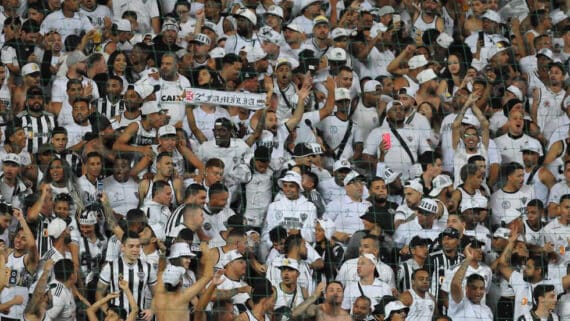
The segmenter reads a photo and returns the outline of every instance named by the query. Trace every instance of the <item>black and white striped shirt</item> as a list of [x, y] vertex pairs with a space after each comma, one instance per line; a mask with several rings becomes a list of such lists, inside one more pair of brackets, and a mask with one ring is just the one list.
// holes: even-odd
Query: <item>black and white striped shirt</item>
[[113, 104], [108, 98], [109, 97], [105, 97], [103, 98], [99, 98], [96, 103], [97, 111], [101, 114], [105, 116], [110, 119], [111, 118], [121, 114], [125, 109], [125, 104], [124, 100], [120, 99], [118, 102]]
[[184, 212], [185, 204], [182, 204], [175, 209], [169, 217], [165, 225], [166, 246], [170, 246], [173, 242], [178, 236], [179, 232], [186, 227], [183, 223], [184, 219]]
[[[452, 269], [456, 265], [460, 264], [464, 259], [464, 255], [459, 253], [453, 257], [446, 256], [444, 250], [437, 250], [437, 251], [430, 253], [427, 260], [426, 267], [432, 277], [431, 280], [431, 286], [430, 293], [433, 294], [437, 301], [438, 295], [445, 276], [446, 271]], [[440, 310], [438, 311], [444, 311], [442, 306], [439, 306]]]
[[[145, 291], [146, 287], [155, 285], [157, 281], [157, 274], [150, 264], [138, 258], [135, 264], [128, 264], [121, 256], [112, 262], [107, 263], [103, 268], [99, 277], [99, 281], [109, 286], [109, 292], [119, 292], [119, 277], [121, 276], [126, 280], [140, 310], [150, 308], [150, 302], [146, 302], [145, 297]], [[117, 298], [113, 299], [111, 303], [125, 309], [129, 314], [130, 308], [127, 296], [123, 293]]]
[[26, 111], [24, 111], [17, 116], [22, 120], [22, 126], [25, 130], [27, 138], [27, 151], [31, 154], [37, 154], [39, 146], [49, 143], [49, 137], [53, 128], [55, 127], [55, 122], [54, 117], [51, 113], [43, 112], [41, 116], [37, 117], [32, 116]]
[[49, 224], [54, 217], [47, 217], [40, 213], [37, 219], [34, 223], [30, 225], [31, 230], [34, 231], [36, 243], [37, 244], [38, 252], [39, 257], [43, 257], [52, 247], [52, 242], [48, 235], [47, 229]]
[[57, 153], [58, 157], [65, 160], [68, 164], [73, 172], [77, 177], [81, 177], [83, 175], [82, 170], [82, 160], [81, 156], [74, 152], [69, 150], [65, 150], [61, 153]]
[[417, 262], [412, 259], [409, 259], [399, 264], [397, 272], [397, 287], [400, 293], [412, 288], [412, 275], [414, 271], [422, 267]]

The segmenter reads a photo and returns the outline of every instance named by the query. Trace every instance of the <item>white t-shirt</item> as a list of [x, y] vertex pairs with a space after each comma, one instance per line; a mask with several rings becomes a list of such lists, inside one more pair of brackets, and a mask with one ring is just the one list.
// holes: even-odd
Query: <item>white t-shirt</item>
[[359, 282], [355, 282], [348, 285], [346, 287], [344, 290], [344, 296], [343, 301], [341, 307], [346, 310], [352, 310], [353, 304], [359, 296], [366, 296], [371, 300], [372, 306], [374, 306], [379, 303], [383, 296], [392, 295], [391, 289], [388, 285], [377, 278], [375, 278], [373, 284], [369, 285], [363, 285]]
[[168, 81], [161, 79], [159, 80], [160, 90], [156, 93], [157, 99], [161, 107], [168, 110], [168, 116], [170, 116], [169, 123], [170, 125], [174, 125], [178, 122], [182, 122], [187, 121], [186, 114], [186, 108], [183, 95], [185, 89], [191, 87], [190, 82], [187, 78], [181, 75], [178, 75], [178, 79], [174, 81]]
[[113, 0], [111, 9], [114, 15], [113, 20], [121, 19], [125, 11], [133, 11], [137, 13], [137, 20], [139, 28], [136, 31], [143, 33], [148, 33], [153, 32], [151, 22], [151, 18], [159, 17], [160, 15], [157, 1], [139, 0]]
[[65, 43], [66, 37], [73, 34], [79, 35], [82, 32], [87, 32], [94, 29], [94, 28], [87, 16], [80, 12], [74, 13], [73, 17], [69, 18], [65, 17], [62, 10], [57, 10], [46, 16], [42, 23], [40, 27], [40, 32], [43, 36], [48, 33], [52, 30], [57, 30], [61, 37], [63, 43]]
[[351, 235], [355, 232], [364, 228], [362, 221], [359, 217], [364, 214], [371, 205], [368, 201], [354, 201], [346, 195], [344, 197], [335, 199], [327, 205], [324, 217], [329, 219], [335, 223], [336, 227], [336, 231], [346, 233]]
[[449, 307], [447, 315], [454, 321], [493, 321], [494, 319], [493, 314], [491, 310], [487, 305], [483, 304], [473, 304], [467, 297], [463, 297], [462, 301], [459, 304], [454, 301], [450, 293], [449, 302]]

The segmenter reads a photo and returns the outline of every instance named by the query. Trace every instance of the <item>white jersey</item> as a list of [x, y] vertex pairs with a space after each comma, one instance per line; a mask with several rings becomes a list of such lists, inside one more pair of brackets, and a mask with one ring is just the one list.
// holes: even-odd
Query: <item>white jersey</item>
[[[212, 113], [204, 111], [202, 108], [194, 108], [193, 111], [194, 118], [197, 126], [208, 140], [214, 140], [214, 135], [213, 131], [216, 119], [221, 118], [225, 118], [230, 119], [229, 113], [224, 109], [216, 105], [214, 112]], [[187, 133], [191, 133], [186, 116], [184, 122], [184, 128]]]
[[412, 177], [411, 167], [417, 160], [418, 156], [426, 151], [433, 150], [427, 140], [430, 137], [422, 137], [418, 131], [408, 128], [395, 129], [403, 139], [412, 154], [413, 160], [410, 157], [391, 130], [386, 128], [377, 128], [370, 132], [364, 144], [364, 149], [362, 153], [377, 157], [379, 153], [378, 148], [384, 134], [390, 134], [391, 147], [384, 156], [384, 163], [394, 171], [398, 171], [402, 173], [402, 181]]
[[402, 248], [410, 242], [414, 236], [419, 236], [423, 238], [428, 238], [433, 241], [436, 241], [443, 229], [438, 223], [437, 221], [433, 221], [433, 226], [430, 228], [423, 228], [419, 223], [417, 217], [412, 220], [408, 222], [402, 224], [398, 226], [393, 236], [393, 240], [394, 244], [397, 248]]
[[434, 16], [434, 18], [432, 22], [428, 23], [423, 20], [423, 13], [420, 12], [413, 24], [412, 31], [413, 36], [416, 42], [416, 43], [420, 44], [423, 43], [422, 37], [424, 32], [427, 30], [432, 29], [437, 29], [437, 21], [439, 18], [438, 16]]
[[[297, 280], [298, 286], [305, 288], [309, 293], [313, 293], [316, 285], [313, 279], [313, 271], [310, 267], [309, 264], [321, 258], [314, 248], [309, 244], [306, 243], [307, 253], [307, 260], [298, 260], [299, 266], [299, 275]], [[279, 267], [286, 258], [285, 255], [279, 255], [272, 260], [267, 262], [267, 267], [266, 278], [271, 281], [273, 285], [277, 287], [282, 280], [281, 275], [281, 271]]]
[[372, 205], [367, 201], [353, 201], [349, 196], [345, 195], [344, 197], [334, 200], [327, 204], [326, 211], [323, 216], [334, 222], [336, 226], [336, 231], [349, 234], [350, 235], [354, 234], [356, 231], [364, 229], [364, 226], [360, 218], [368, 209]]
[[450, 293], [449, 302], [449, 307], [447, 315], [454, 321], [493, 321], [494, 317], [492, 311], [486, 304], [482, 303], [478, 304], [473, 304], [465, 295], [460, 303], [456, 303], [453, 299]]
[[332, 116], [327, 117], [317, 124], [317, 129], [321, 130], [323, 134], [323, 139], [334, 153], [335, 155], [334, 159], [350, 159], [353, 155], [353, 145], [357, 143], [361, 143], [364, 139], [359, 128], [358, 124], [354, 123], [352, 125], [351, 132], [342, 151], [339, 148], [348, 130], [350, 121], [349, 120], [345, 121], [341, 120], [333, 114]]
[[[468, 163], [469, 158], [473, 156], [479, 155], [483, 157], [488, 161], [489, 159], [488, 153], [488, 149], [481, 143], [480, 143], [476, 152], [471, 154], [467, 152], [464, 143], [460, 141], [454, 151], [453, 163], [454, 175], [454, 187], [459, 186], [462, 182], [460, 174], [461, 168]], [[478, 138], [481, 140], [481, 137]]]
[[170, 117], [169, 122], [170, 125], [174, 125], [178, 122], [184, 122], [186, 119], [186, 106], [184, 101], [185, 97], [182, 97], [185, 89], [191, 87], [190, 81], [185, 77], [181, 75], [178, 75], [178, 79], [174, 81], [168, 81], [161, 79], [159, 80], [160, 90], [156, 93], [157, 99], [161, 107], [167, 110]]
[[533, 287], [530, 283], [525, 281], [522, 274], [517, 271], [513, 271], [509, 280], [508, 280], [510, 285], [515, 292], [514, 306], [514, 315], [513, 320], [517, 320], [521, 315], [528, 312], [532, 309], [533, 303]]
[[119, 182], [112, 176], [103, 179], [103, 184], [104, 190], [108, 198], [113, 211], [124, 216], [130, 209], [138, 207], [138, 184], [130, 176], [126, 182]]
[[527, 244], [534, 245], [541, 247], [543, 247], [545, 242], [544, 227], [541, 225], [540, 229], [536, 230], [530, 227], [527, 220], [524, 220], [524, 238]]
[[[464, 279], [462, 281], [462, 287], [464, 290], [464, 297], [468, 277], [473, 274], [479, 274], [484, 279], [485, 287], [485, 295], [482, 299], [482, 304], [485, 304], [486, 295], [489, 291], [492, 283], [493, 272], [490, 267], [481, 262], [480, 262], [478, 267], [474, 268], [470, 265], [467, 269]], [[452, 280], [455, 274], [459, 269], [461, 265], [457, 265], [452, 269], [446, 271], [445, 276], [443, 282], [441, 286], [441, 291], [445, 291], [446, 293], [451, 294], [451, 286]]]
[[110, 9], [106, 5], [96, 4], [96, 8], [91, 11], [85, 10], [85, 8], [81, 7], [79, 12], [88, 17], [93, 27], [100, 30], [104, 29], [104, 17], [111, 17], [112, 13]]
[[67, 321], [76, 321], [76, 305], [73, 293], [72, 293], [71, 289], [62, 283], [56, 280], [55, 280], [50, 283], [49, 288], [52, 298], [52, 308], [46, 311], [45, 317], [50, 320]]
[[317, 218], [316, 206], [311, 202], [307, 200], [304, 196], [300, 195], [298, 199], [290, 200], [284, 197], [270, 204], [268, 208], [265, 224], [262, 235], [264, 240], [271, 246], [271, 243], [269, 237], [269, 232], [275, 227], [279, 225], [288, 230], [293, 229], [300, 230], [301, 234], [306, 241], [310, 243], [314, 241], [315, 221]]
[[8, 282], [8, 286], [3, 288], [0, 294], [0, 298], [1, 302], [7, 302], [13, 299], [17, 295], [22, 296], [24, 300], [22, 304], [11, 306], [9, 310], [4, 313], [0, 313], [0, 317], [16, 319], [21, 319], [29, 298], [29, 288], [32, 284], [33, 280], [33, 275], [28, 272], [24, 262], [26, 255], [16, 257], [13, 251], [7, 258], [6, 267], [10, 270], [10, 274]]
[[358, 104], [352, 116], [352, 120], [357, 123], [363, 137], [367, 137], [372, 130], [380, 125], [379, 120], [377, 107], [373, 106], [369, 107], [363, 105], [362, 99], [360, 99]]
[[409, 312], [408, 312], [406, 317], [406, 321], [431, 321], [435, 311], [435, 300], [429, 292], [425, 292], [424, 297], [420, 297], [412, 288], [408, 290], [412, 297], [413, 301], [409, 308]]
[[123, 14], [127, 11], [133, 11], [137, 13], [137, 19], [138, 29], [134, 32], [147, 33], [153, 33], [151, 22], [151, 18], [158, 18], [160, 14], [157, 1], [133, 0], [113, 0], [111, 9], [114, 15], [113, 20], [121, 19]]
[[511, 193], [506, 192], [501, 189], [492, 194], [489, 204], [489, 208], [492, 210], [491, 220], [492, 224], [499, 225], [506, 209], [511, 209], [518, 210], [523, 215], [527, 215], [527, 210], [526, 206], [529, 201], [535, 198], [534, 191], [530, 186], [524, 185], [517, 192]]
[[570, 190], [569, 183], [565, 180], [564, 180], [557, 183], [551, 188], [550, 195], [548, 201], [548, 203], [560, 204], [560, 198], [566, 194], [570, 194]]
[[87, 179], [85, 174], [78, 179], [77, 184], [80, 190], [80, 196], [82, 200], [84, 205], [86, 206], [95, 202], [98, 200], [97, 195], [99, 191], [97, 189], [99, 182], [93, 183]]
[[286, 307], [292, 310], [294, 308], [303, 303], [305, 299], [304, 298], [301, 288], [298, 284], [294, 291], [290, 293], [284, 291], [282, 288], [281, 282], [280, 284], [276, 286], [276, 297], [274, 309], [275, 310], [281, 307]]
[[68, 149], [84, 140], [85, 134], [92, 132], [92, 128], [89, 122], [85, 125], [80, 125], [73, 121], [66, 126], [67, 131], [68, 141], [66, 147]]
[[95, 238], [95, 240], [91, 240], [84, 237], [81, 237], [79, 244], [79, 253], [81, 273], [85, 278], [85, 284], [89, 283], [96, 278], [100, 268], [101, 264], [104, 260], [103, 255], [105, 251], [107, 241], [105, 237], [99, 238]]
[[559, 120], [559, 117], [565, 114], [561, 107], [563, 101], [566, 94], [565, 90], [555, 93], [548, 88], [540, 89], [540, 94], [538, 111], [537, 116], [537, 125], [541, 128], [546, 128], [546, 124], [552, 122]]
[[533, 141], [540, 146], [540, 142], [534, 138], [527, 135], [523, 134], [519, 137], [513, 137], [508, 133], [494, 139], [495, 143], [500, 151], [503, 164], [512, 162], [516, 162], [524, 166], [523, 158], [522, 153], [522, 148], [526, 145], [531, 141]]
[[211, 213], [207, 205], [203, 208], [204, 214], [203, 232], [210, 238], [209, 245], [212, 248], [226, 245], [226, 241], [221, 237], [221, 232], [227, 231], [227, 221], [231, 216], [235, 215], [234, 211], [229, 208], [225, 208], [217, 213]]
[[534, 189], [534, 193], [535, 197], [543, 202], [543, 204], [547, 204], [549, 197], [549, 189], [540, 179], [540, 171], [548, 169], [541, 167], [537, 167], [529, 172], [525, 171], [524, 180], [525, 184], [530, 186]]
[[570, 225], [565, 225], [560, 222], [559, 218], [552, 221], [545, 226], [543, 230], [545, 237], [545, 242], [550, 242], [554, 244], [554, 249], [557, 254], [562, 258], [562, 261], [568, 261], [570, 258], [570, 246], [568, 242], [570, 238]]
[[264, 173], [260, 173], [252, 169], [250, 177], [245, 185], [245, 195], [246, 203], [244, 215], [248, 225], [256, 227], [261, 227], [265, 218], [266, 213], [272, 198], [273, 171], [269, 169]]
[[[57, 78], [53, 81], [51, 93], [52, 96], [51, 101], [54, 102], [59, 102], [63, 103], [62, 110], [60, 112], [61, 115], [64, 111], [63, 108], [66, 104], [70, 108], [65, 111], [66, 115], [66, 121], [68, 122], [73, 121], [71, 117], [71, 107], [69, 103], [65, 104], [64, 102], [68, 102], [69, 101], [68, 96], [66, 91], [69, 78], [65, 75]], [[87, 86], [93, 86], [92, 95], [94, 100], [100, 98], [97, 84], [92, 80], [86, 77], [82, 77], [81, 82], [83, 89]], [[65, 126], [61, 121], [58, 114], [58, 125]]]
[[343, 301], [341, 307], [345, 310], [352, 310], [353, 304], [359, 296], [364, 296], [368, 297], [371, 301], [371, 306], [378, 304], [383, 297], [392, 295], [392, 291], [390, 287], [385, 283], [381, 281], [376, 277], [371, 285], [363, 285], [360, 281], [347, 285], [344, 291], [344, 296]]
[[[358, 258], [354, 258], [345, 261], [342, 265], [337, 275], [336, 280], [342, 283], [345, 288], [350, 284], [358, 282], [359, 278], [357, 271]], [[390, 288], [396, 288], [396, 281], [394, 272], [392, 268], [386, 264], [380, 261], [377, 262], [376, 269], [379, 275], [379, 279], [390, 286]]]
[[75, 12], [71, 18], [66, 17], [61, 10], [57, 10], [46, 16], [40, 27], [40, 33], [42, 36], [48, 34], [52, 30], [56, 30], [61, 36], [62, 42], [65, 43], [66, 37], [73, 34], [79, 34], [83, 32], [87, 33], [94, 28], [87, 16], [79, 12]]

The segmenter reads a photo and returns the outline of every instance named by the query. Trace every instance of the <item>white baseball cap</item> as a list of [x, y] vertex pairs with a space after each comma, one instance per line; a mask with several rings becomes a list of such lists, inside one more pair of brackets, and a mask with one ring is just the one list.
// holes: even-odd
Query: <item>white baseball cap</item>
[[506, 90], [513, 94], [518, 100], [522, 101], [523, 99], [523, 95], [521, 90], [517, 86], [511, 85], [510, 85]]
[[493, 233], [493, 238], [501, 238], [507, 240], [508, 240], [511, 234], [511, 233], [510, 229], [501, 227], [500, 228], [496, 228], [498, 229]]
[[225, 253], [221, 256], [219, 261], [221, 266], [225, 267], [228, 264], [236, 260], [245, 258], [243, 256], [243, 255], [236, 250], [232, 250]]
[[148, 102], [144, 102], [141, 108], [141, 114], [144, 115], [149, 115], [149, 114], [162, 112], [164, 109], [160, 107], [157, 101], [146, 101]]
[[383, 174], [384, 179], [386, 184], [390, 184], [394, 182], [398, 178], [402, 176], [402, 173], [398, 171], [395, 171], [388, 167], [385, 167]]
[[357, 172], [353, 170], [345, 176], [344, 181], [343, 179], [344, 186], [346, 186], [352, 182], [354, 180], [361, 179], [361, 181], [364, 177]]
[[267, 15], [273, 15], [278, 17], [282, 19], [284, 18], [284, 14], [283, 9], [279, 6], [275, 5], [271, 5], [266, 11], [264, 14]]
[[416, 69], [425, 66], [429, 63], [427, 59], [426, 59], [424, 55], [416, 55], [409, 59], [408, 64], [409, 69]]
[[348, 29], [344, 28], [334, 28], [331, 33], [331, 37], [333, 40], [342, 37], [349, 37], [352, 33], [352, 31]]
[[411, 180], [406, 182], [404, 185], [404, 189], [406, 188], [410, 188], [422, 194], [423, 196], [423, 185], [418, 181], [420, 180], [414, 179], [416, 180]]
[[22, 76], [26, 76], [35, 73], [40, 73], [40, 67], [35, 63], [26, 63], [22, 68], [22, 72], [21, 70]]
[[440, 174], [433, 179], [432, 184], [433, 187], [429, 194], [429, 196], [434, 197], [438, 197], [442, 190], [447, 187], [453, 185], [453, 182], [449, 176], [444, 174]]
[[431, 68], [429, 68], [422, 71], [417, 75], [417, 79], [419, 83], [419, 84], [423, 84], [431, 80], [437, 79], [438, 76], [437, 75]]
[[194, 35], [193, 40], [192, 38], [191, 42], [195, 42], [199, 43], [203, 45], [210, 46], [211, 42], [211, 41], [210, 37], [205, 34], [201, 33]]
[[319, 224], [324, 231], [325, 235], [326, 240], [331, 240], [336, 230], [336, 224], [331, 220], [324, 218], [322, 219], [317, 219], [318, 224]]
[[407, 309], [409, 309], [408, 306], [404, 305], [401, 301], [392, 301], [385, 305], [384, 312], [385, 320], [389, 318], [390, 314], [393, 312], [402, 310]]
[[369, 260], [376, 266], [378, 262], [377, 258], [372, 254], [370, 253], [364, 253], [359, 256], [365, 258]]
[[169, 264], [163, 273], [163, 282], [172, 286], [176, 286], [181, 282], [183, 275], [187, 272], [184, 268], [180, 266], [176, 266]]
[[239, 8], [234, 15], [235, 16], [240, 16], [245, 18], [251, 22], [254, 26], [257, 24], [257, 18], [255, 13], [250, 10], [246, 8]]
[[172, 125], [165, 125], [161, 127], [160, 127], [158, 131], [158, 136], [161, 137], [165, 136], [172, 135], [176, 136], [176, 128]]
[[553, 53], [551, 49], [547, 48], [543, 48], [538, 51], [536, 56], [538, 57], [540, 55], [544, 56], [550, 59], [551, 60], [553, 60]]
[[257, 62], [267, 57], [267, 53], [260, 47], [257, 46], [253, 47], [249, 46], [245, 48], [247, 53], [246, 57], [248, 61], [248, 62], [252, 63]]
[[551, 15], [552, 25], [556, 25], [565, 20], [569, 18], [568, 17], [562, 10], [555, 10], [551, 12], [550, 17]]
[[313, 4], [313, 3], [322, 2], [322, 0], [302, 0], [301, 5], [301, 10], [302, 10], [309, 6]]
[[352, 169], [351, 164], [348, 160], [342, 159], [336, 160], [333, 166], [333, 172], [335, 172], [341, 169]]
[[388, 14], [394, 14], [395, 12], [395, 10], [392, 6], [386, 5], [375, 11], [378, 16], [381, 17]]
[[97, 213], [94, 211], [85, 211], [87, 212], [82, 212], [79, 217], [78, 223], [81, 225], [93, 225], [97, 224]]
[[419, 205], [418, 204], [418, 209], [423, 210], [421, 211], [427, 212], [432, 214], [436, 214], [438, 211], [438, 206], [437, 202], [433, 199], [427, 198], [422, 198], [422, 199]]
[[347, 59], [347, 55], [346, 51], [342, 48], [337, 48], [339, 47], [335, 48], [334, 48], [327, 53], [327, 59], [331, 61], [346, 61]]
[[115, 23], [117, 26], [117, 30], [120, 31], [127, 32], [131, 32], [132, 30], [132, 26], [129, 20], [125, 19], [119, 19], [115, 21]]
[[272, 29], [271, 27], [267, 26], [262, 26], [258, 32], [258, 36], [261, 41], [268, 42], [278, 45], [281, 43], [281, 34]]
[[12, 153], [10, 153], [6, 155], [2, 161], [4, 162], [2, 163], [10, 162], [14, 163], [20, 166], [22, 165], [20, 157], [16, 154]]
[[225, 56], [225, 52], [224, 48], [218, 47], [216, 47], [209, 52], [209, 56], [212, 58], [216, 59], [217, 58], [222, 58]]
[[534, 152], [539, 154], [539, 156], [543, 156], [543, 150], [541, 145], [538, 140], [528, 138], [523, 144], [521, 148], [521, 152], [528, 151]]
[[502, 19], [499, 13], [493, 10], [488, 9], [481, 17], [481, 19], [487, 19], [497, 23], [501, 23], [502, 21]]
[[376, 80], [368, 80], [364, 85], [363, 89], [363, 93], [374, 92], [378, 91], [379, 90], [378, 87], [379, 85], [382, 89], [383, 88], [382, 84]]
[[277, 267], [280, 269], [285, 267], [293, 269], [297, 271], [300, 271], [299, 264], [297, 260], [289, 258], [284, 258]]
[[196, 255], [191, 251], [190, 246], [187, 242], [177, 242], [173, 244], [172, 244], [170, 248], [170, 254], [168, 258], [171, 259], [183, 257], [195, 257]]
[[297, 24], [291, 23], [287, 25], [286, 28], [296, 32], [303, 33], [304, 33], [304, 30]]
[[134, 86], [134, 91], [143, 99], [145, 99], [149, 96], [156, 91], [154, 86], [148, 83], [143, 82], [141, 83], [136, 83]]
[[304, 191], [303, 187], [302, 186], [302, 179], [301, 175], [294, 171], [287, 171], [285, 175], [286, 176], [284, 176], [278, 180], [278, 186], [283, 189], [283, 183], [286, 182], [291, 182], [297, 184], [299, 187], [300, 191]]
[[47, 231], [49, 236], [56, 238], [58, 238], [67, 228], [67, 224], [63, 219], [59, 218], [54, 218], [48, 225]]

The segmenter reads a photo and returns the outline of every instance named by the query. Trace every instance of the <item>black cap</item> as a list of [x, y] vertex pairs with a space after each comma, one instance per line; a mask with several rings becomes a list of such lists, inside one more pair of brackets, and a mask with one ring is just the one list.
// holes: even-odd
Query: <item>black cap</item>
[[367, 221], [372, 223], [379, 224], [383, 221], [383, 217], [390, 217], [390, 215], [386, 209], [384, 208], [376, 208], [372, 206], [370, 206], [367, 210], [360, 218]]
[[221, 126], [227, 129], [231, 130], [233, 126], [231, 121], [228, 118], [222, 117], [215, 120], [215, 126]]
[[267, 162], [271, 160], [271, 151], [268, 147], [264, 146], [258, 146], [255, 151], [254, 154], [254, 160], [258, 161]]
[[27, 33], [38, 33], [40, 30], [40, 26], [36, 21], [31, 19], [27, 19], [22, 25], [22, 26], [21, 30]]
[[508, 117], [513, 107], [518, 104], [522, 104], [524, 103], [520, 100], [515, 98], [506, 102], [504, 106], [503, 107], [503, 112], [506, 117]]
[[27, 89], [26, 96], [27, 98], [37, 96], [44, 98], [44, 94], [41, 88], [37, 86], [34, 86]]
[[258, 75], [253, 67], [253, 66], [248, 65], [241, 69], [240, 74], [241, 80], [243, 81], [257, 78]]
[[424, 245], [428, 246], [432, 244], [432, 242], [431, 240], [426, 238], [422, 238], [419, 236], [414, 236], [410, 242], [409, 245], [410, 248], [413, 248], [417, 246], [424, 246]]
[[39, 146], [38, 150], [38, 154], [40, 154], [41, 155], [49, 152], [54, 153], [56, 152], [55, 148], [53, 144], [43, 144]]
[[295, 147], [293, 153], [293, 157], [304, 157], [313, 154], [313, 151], [310, 145], [306, 143], [298, 143]]
[[471, 247], [474, 248], [481, 248], [485, 246], [485, 243], [477, 239], [472, 239], [470, 243]]
[[460, 237], [459, 231], [456, 229], [452, 227], [448, 227], [440, 234], [443, 236], [448, 236], [450, 237], [459, 239]]

